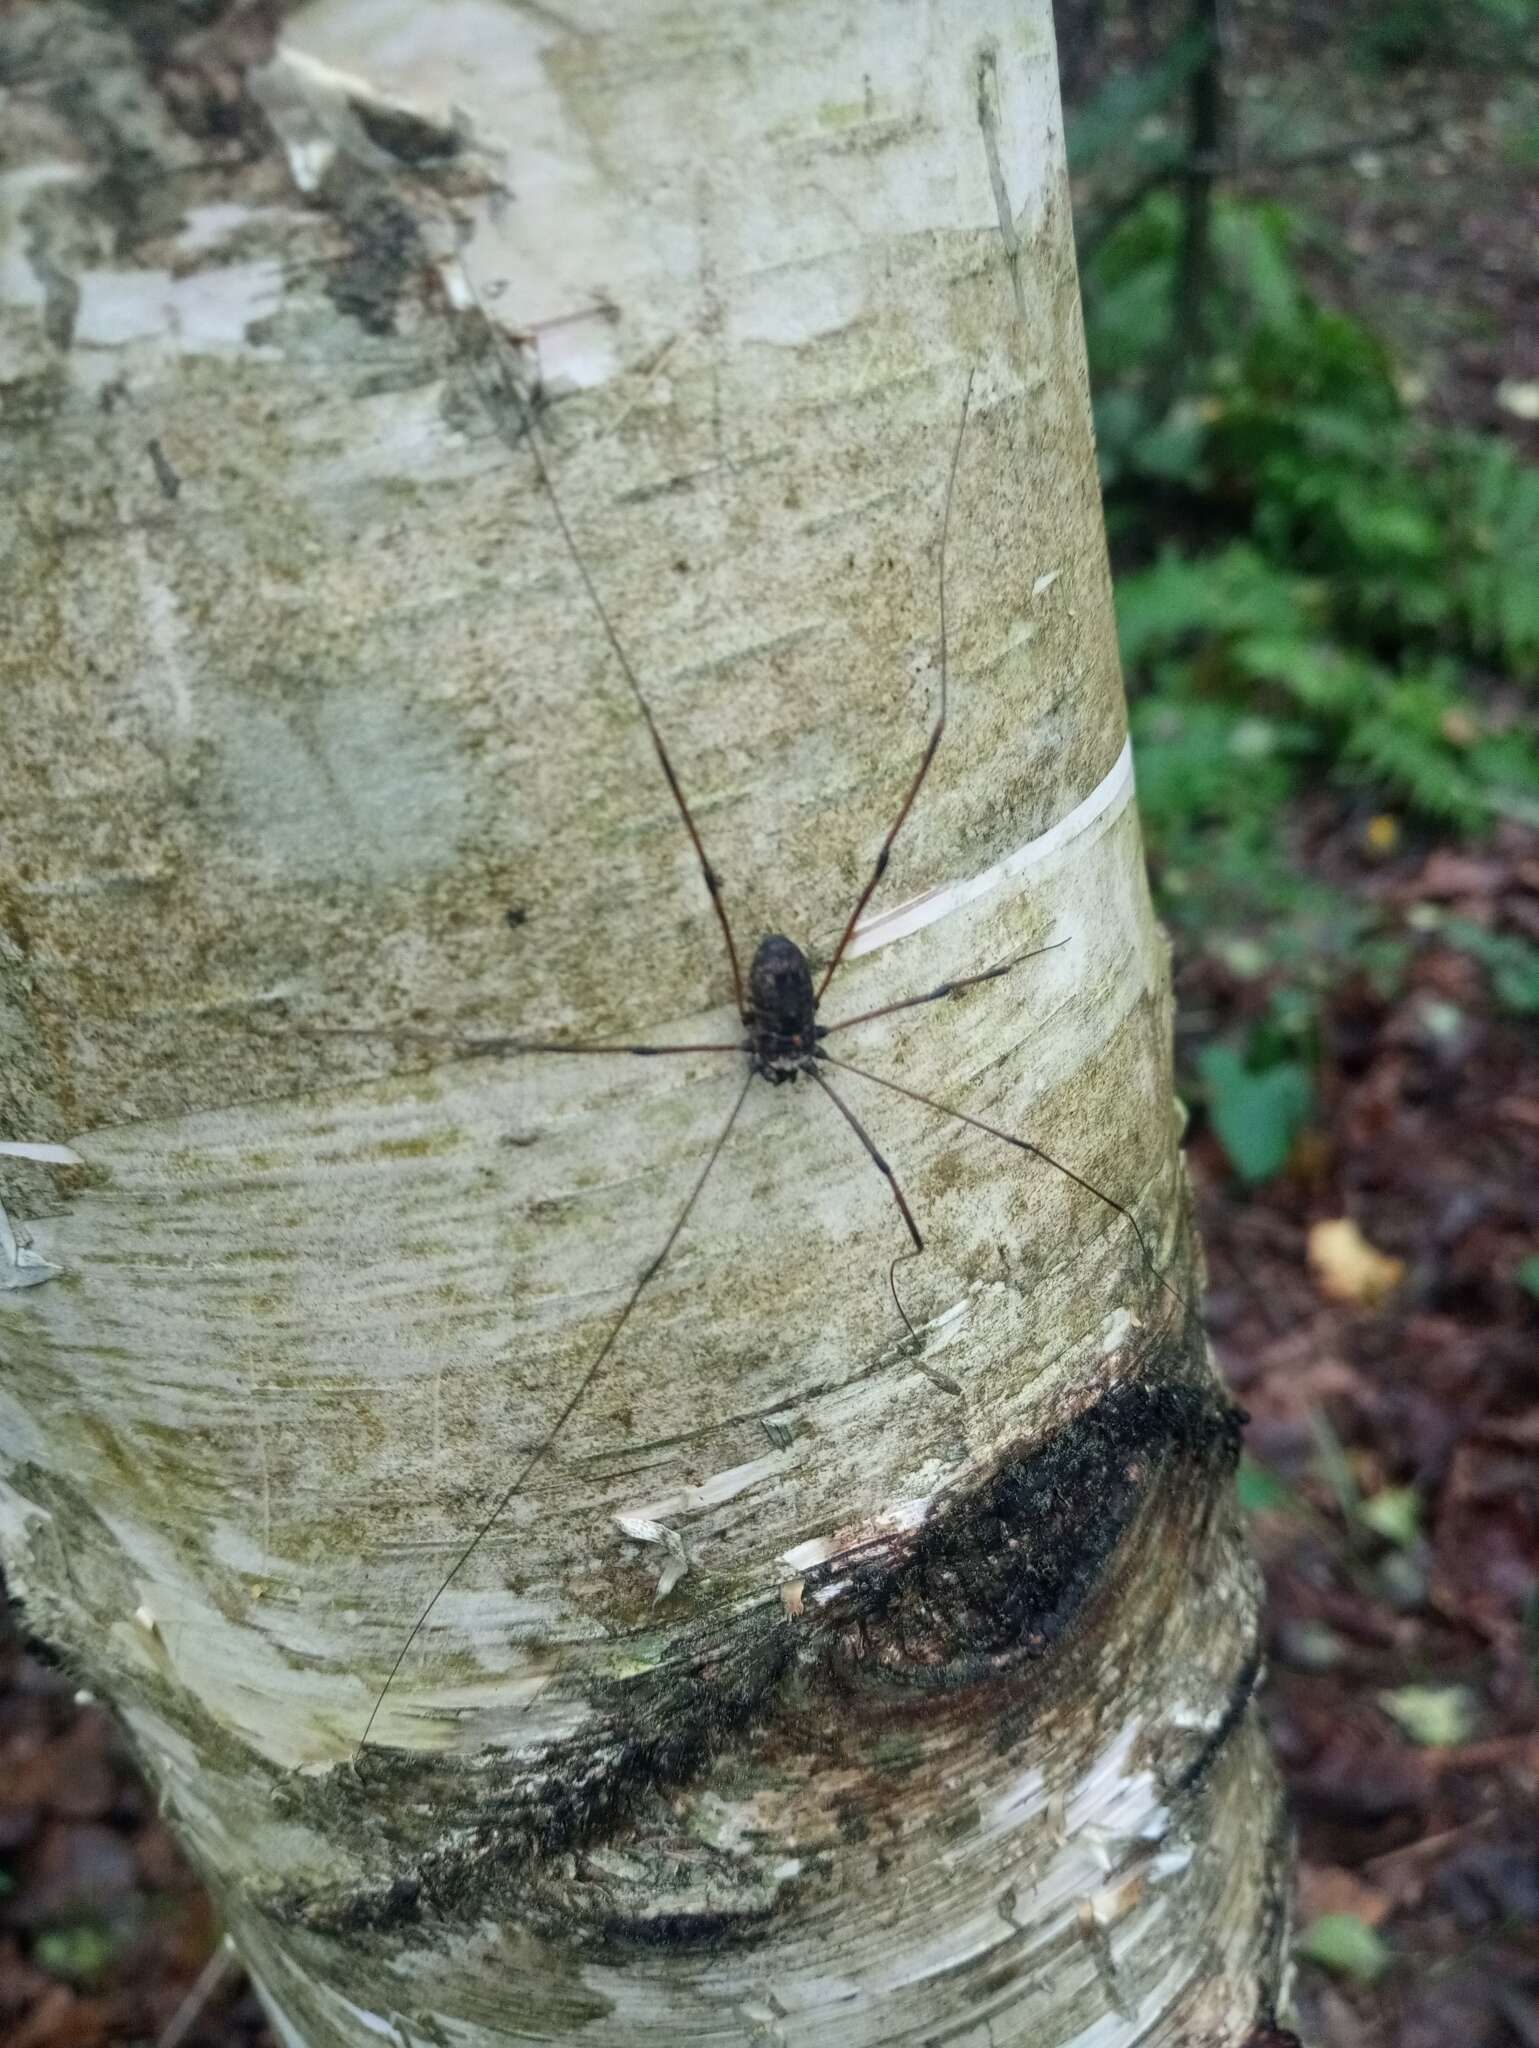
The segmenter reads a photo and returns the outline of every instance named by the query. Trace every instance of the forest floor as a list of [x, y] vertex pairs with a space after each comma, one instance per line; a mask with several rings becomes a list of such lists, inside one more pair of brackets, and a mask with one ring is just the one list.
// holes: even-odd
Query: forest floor
[[[1539, 1240], [1539, 1035], [1499, 1015], [1470, 956], [1433, 940], [1393, 1001], [1348, 978], [1328, 998], [1317, 1079], [1318, 1121], [1298, 1142], [1288, 1173], [1243, 1194], [1209, 1132], [1189, 1152], [1209, 1270], [1208, 1321], [1227, 1380], [1250, 1415], [1242, 1489], [1267, 1577], [1269, 1669], [1263, 1707], [1289, 1789], [1299, 1842], [1298, 1927], [1326, 1929], [1328, 1969], [1305, 1962], [1299, 1988], [1306, 2038], [1324, 2048], [1533, 2048], [1539, 2041], [1539, 1702], [1535, 1690], [1539, 1481], [1539, 1293], [1522, 1283]], [[1539, 934], [1539, 835], [1514, 833], [1481, 853], [1443, 846], [1358, 875], [1358, 885], [1415, 923], [1421, 907]], [[1183, 1028], [1196, 1035], [1258, 997], [1206, 959], [1180, 969]], [[1327, 824], [1318, 843], [1298, 850], [1335, 873], [1363, 863], [1358, 832]]]
[[[1476, 838], [1434, 833], [1345, 793], [1316, 793], [1276, 819], [1277, 860], [1364, 908], [1411, 948], [1410, 966], [1389, 994], [1368, 963], [1334, 974], [1321, 1002], [1314, 1044], [1313, 1113], [1280, 1175], [1246, 1188], [1200, 1117], [1189, 1150], [1209, 1268], [1208, 1319], [1222, 1369], [1250, 1416], [1242, 1490], [1267, 1578], [1269, 1666], [1264, 1705], [1298, 1829], [1299, 2024], [1319, 2048], [1539, 2048], [1539, 950], [1539, 833], [1509, 823]], [[1539, 52], [1505, 69], [1449, 59], [1377, 72], [1349, 46], [1351, 8], [1240, 2], [1228, 15], [1232, 190], [1284, 204], [1304, 224], [1308, 278], [1324, 300], [1367, 323], [1390, 344], [1408, 391], [1429, 419], [1504, 437], [1527, 461], [1539, 461]], [[1201, 1046], [1233, 1039], [1274, 1000], [1272, 976], [1231, 970], [1188, 913], [1178, 943], [1178, 1071], [1192, 1076]], [[1482, 933], [1525, 964], [1522, 987], [1476, 963]], [[1467, 678], [1474, 701], [1496, 702], [1511, 684], [1498, 674]]]
[[[1200, 1117], [1188, 1151], [1210, 1271], [1208, 1319], [1224, 1372], [1251, 1416], [1241, 1485], [1269, 1586], [1269, 1672], [1263, 1703], [1293, 1803], [1299, 1841], [1299, 1928], [1321, 1930], [1324, 1961], [1303, 1960], [1297, 1989], [1306, 2038], [1333, 2048], [1539, 2048], [1539, 1033], [1473, 956], [1441, 935], [1458, 927], [1539, 943], [1539, 834], [1511, 824], [1478, 841], [1401, 831], [1374, 839], [1360, 802], [1320, 795], [1277, 821], [1279, 857], [1377, 911], [1410, 937], [1413, 964], [1391, 995], [1368, 974], [1341, 974], [1322, 1004], [1312, 1117], [1281, 1175], [1247, 1189]], [[1539, 421], [1522, 396], [1539, 385], [1539, 97], [1531, 86], [1439, 68], [1378, 78], [1335, 63], [1299, 8], [1238, 7], [1243, 30], [1233, 88], [1255, 151], [1235, 166], [1242, 189], [1277, 192], [1329, 227], [1313, 258], [1316, 287], [1385, 331], [1438, 416], [1503, 435], [1539, 459]], [[110, 1720], [13, 1642], [0, 1644], [0, 2036], [9, 2048], [125, 2048], [173, 2037], [179, 2048], [272, 2048], [255, 2002], [232, 1970], [178, 2033], [175, 2016], [218, 1940], [213, 1909], [182, 1863]], [[1180, 1063], [1268, 1002], [1268, 981], [1189, 941], [1178, 955]], [[1329, 159], [1277, 180], [1263, 158], [1312, 149]]]

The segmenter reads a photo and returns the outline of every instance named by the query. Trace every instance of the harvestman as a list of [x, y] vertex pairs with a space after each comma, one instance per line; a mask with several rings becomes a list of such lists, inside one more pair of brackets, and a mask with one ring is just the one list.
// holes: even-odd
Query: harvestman
[[[912, 1242], [889, 1269], [923, 1251], [925, 1242], [897, 1178], [866, 1129], [823, 1070], [829, 1066], [964, 1123], [1049, 1165], [1126, 1220], [1151, 1273], [1175, 1300], [1182, 1301], [1157, 1269], [1132, 1211], [1031, 1142], [889, 1078], [833, 1056], [823, 1046], [830, 1035], [888, 1015], [952, 997], [1004, 975], [1055, 946], [1041, 947], [917, 995], [826, 1024], [817, 1021], [822, 1000], [842, 961], [939, 750], [948, 712], [946, 553], [955, 483], [964, 441], [974, 378], [969, 374], [947, 478], [939, 547], [939, 709], [922, 756], [836, 947], [815, 986], [803, 949], [783, 934], [759, 940], [745, 980], [718, 873], [712, 867], [655, 717], [573, 535], [540, 440], [532, 406], [507, 364], [493, 324], [466, 273], [461, 272], [488, 333], [498, 379], [518, 418], [561, 537], [613, 656], [634, 699], [695, 855], [723, 939], [735, 1004], [746, 1035], [731, 1042], [661, 1046], [593, 1041], [550, 1042], [496, 1036], [455, 1042], [460, 1057], [500, 1057], [527, 1054], [660, 1056], [714, 1054], [748, 1059], [747, 1072], [722, 1129], [658, 1253], [641, 1273], [595, 1355], [548, 1429], [456, 1557], [405, 1639], [374, 1702], [354, 1757], [362, 1756], [382, 1706], [413, 1644], [446, 1591], [544, 1459], [602, 1371], [646, 1289], [671, 1254], [724, 1148], [755, 1076], [777, 1086], [806, 1076], [825, 1094], [886, 1181]], [[912, 1336], [913, 1329], [892, 1284], [893, 1298]]]

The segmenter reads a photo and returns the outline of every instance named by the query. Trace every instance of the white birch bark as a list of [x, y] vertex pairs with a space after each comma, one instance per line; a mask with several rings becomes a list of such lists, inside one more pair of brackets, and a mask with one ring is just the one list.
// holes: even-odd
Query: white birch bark
[[0, 950], [0, 1321], [3, 1563], [29, 1623], [115, 1704], [224, 1910], [286, 2044], [1019, 2044], [1241, 2043], [1276, 1989], [1280, 1857], [1275, 1790], [1254, 1716], [1256, 1594], [1229, 1508], [1233, 1431], [1197, 1333], [1117, 1212], [1042, 1163], [854, 1078], [840, 1083], [898, 1173], [929, 1243], [900, 1273], [908, 1339], [886, 1279], [906, 1240], [883, 1179], [815, 1088], [754, 1085], [697, 1210], [571, 1423], [436, 1607], [352, 1759], [401, 1641], [472, 1529], [568, 1398], [679, 1211], [743, 1079], [741, 1059], [456, 1059], [466, 1033], [717, 1040], [738, 1034], [720, 935], [669, 792], [497, 383], [475, 295], [542, 380], [546, 442], [568, 520], [656, 711], [746, 953], [772, 929], [826, 958], [911, 776], [938, 700], [938, 522], [964, 388], [975, 379], [950, 528], [951, 715], [937, 763], [823, 1015], [852, 1015], [1059, 940], [997, 983], [849, 1033], [849, 1057], [1037, 1142], [1130, 1208], [1177, 1296], [1193, 1290], [1168, 1067], [1169, 977], [1142, 875], [1089, 426], [1048, 0], [315, 1], [273, 40], [250, 7], [168, 44], [165, 8], [66, 3], [6, 20], [0, 246], [7, 592]]

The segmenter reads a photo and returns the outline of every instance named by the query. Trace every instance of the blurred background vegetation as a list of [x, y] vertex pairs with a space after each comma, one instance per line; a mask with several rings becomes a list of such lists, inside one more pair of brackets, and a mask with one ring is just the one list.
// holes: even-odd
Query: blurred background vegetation
[[1210, 1269], [1210, 1322], [1223, 1365], [1253, 1416], [1241, 1484], [1270, 1580], [1268, 1711], [1300, 1827], [1299, 1994], [1306, 2034], [1330, 2048], [1508, 2048], [1539, 2043], [1539, 1121], [1539, 0], [1056, 0], [1091, 376], [1145, 832], [1157, 900], [1177, 945], [1178, 1084], [1193, 1113], [1190, 1151]]

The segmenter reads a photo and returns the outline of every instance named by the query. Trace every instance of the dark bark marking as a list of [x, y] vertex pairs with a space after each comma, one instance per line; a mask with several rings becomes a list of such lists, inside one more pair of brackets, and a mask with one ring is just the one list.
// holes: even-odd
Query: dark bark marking
[[[927, 1722], [936, 1715], [988, 1713], [989, 1705], [959, 1698], [970, 1688], [998, 1685], [1051, 1655], [1108, 1581], [1124, 1539], [1152, 1497], [1176, 1497], [1182, 1516], [1200, 1518], [1208, 1493], [1227, 1487], [1239, 1451], [1237, 1414], [1211, 1379], [1189, 1377], [1191, 1330], [1151, 1346], [1144, 1378], [1116, 1385], [1031, 1451], [1005, 1458], [988, 1481], [950, 1506], [919, 1537], [885, 1545], [852, 1573], [847, 1559], [827, 1572], [846, 1589], [820, 1610], [810, 1599], [794, 1622], [777, 1609], [687, 1629], [667, 1662], [637, 1679], [586, 1682], [600, 1723], [547, 1751], [538, 1769], [373, 1751], [359, 1769], [303, 1793], [312, 1822], [389, 1832], [389, 1854], [409, 1866], [394, 1882], [351, 1892], [290, 1896], [271, 1905], [278, 1917], [322, 1929], [393, 1932], [428, 1918], [470, 1919], [489, 1912], [590, 1944], [639, 1943], [691, 1950], [756, 1939], [770, 1914], [759, 1899], [719, 1913], [619, 1914], [586, 1885], [579, 1900], [557, 1874], [561, 1863], [644, 1825], [661, 1800], [696, 1783], [719, 1761], [789, 1745], [803, 1753], [812, 1727], [838, 1726], [850, 1760], [878, 1783], [906, 1743], [919, 1761]], [[1182, 1788], [1195, 1786], [1243, 1718], [1260, 1664], [1249, 1658], [1218, 1728], [1182, 1774]]]

